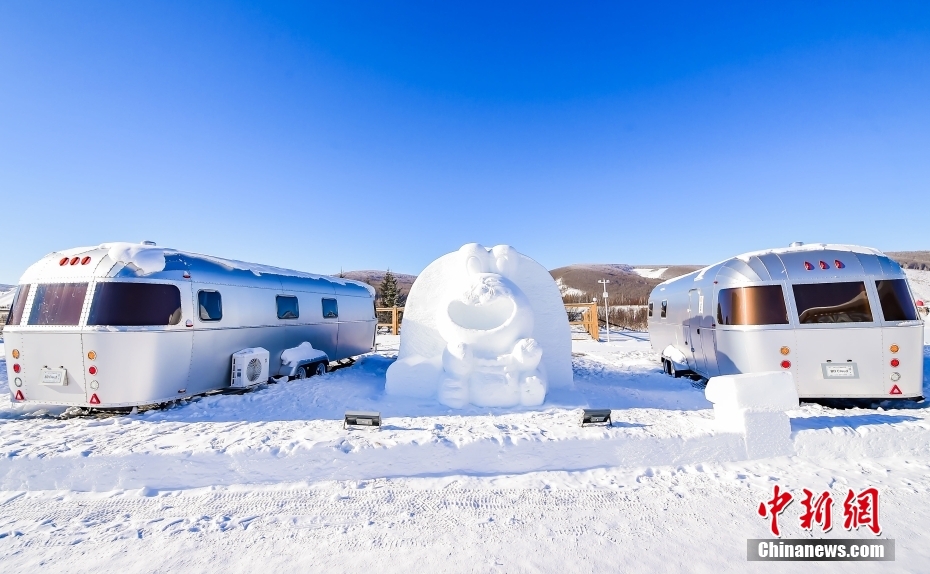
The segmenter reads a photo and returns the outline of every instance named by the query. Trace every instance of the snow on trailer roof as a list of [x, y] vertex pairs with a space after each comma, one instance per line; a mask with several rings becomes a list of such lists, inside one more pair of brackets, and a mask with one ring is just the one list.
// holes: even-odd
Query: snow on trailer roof
[[744, 264], [749, 264], [752, 259], [761, 259], [766, 256], [772, 255], [780, 258], [784, 255], [832, 251], [837, 252], [844, 252], [887, 259], [893, 263], [903, 277], [903, 273], [899, 265], [886, 256], [879, 250], [868, 247], [845, 244], [815, 243], [808, 244], [794, 243], [787, 247], [773, 248], [748, 252], [728, 258], [688, 274], [667, 280], [657, 286], [657, 288], [679, 281], [685, 281], [690, 277], [694, 281], [701, 281], [707, 272], [713, 269], [718, 269], [729, 266], [728, 264], [738, 261]]
[[[148, 277], [158, 279], [177, 279], [183, 271], [196, 271], [200, 273], [215, 273], [219, 270], [246, 272], [257, 278], [268, 275], [284, 278], [289, 277], [322, 281], [348, 288], [360, 287], [374, 297], [374, 288], [363, 282], [260, 264], [246, 262], [156, 246], [150, 242], [142, 243], [117, 242], [101, 244], [95, 247], [80, 247], [52, 252], [28, 268], [21, 278], [19, 283], [27, 283], [49, 278], [86, 277]], [[70, 263], [62, 263], [67, 259]]]

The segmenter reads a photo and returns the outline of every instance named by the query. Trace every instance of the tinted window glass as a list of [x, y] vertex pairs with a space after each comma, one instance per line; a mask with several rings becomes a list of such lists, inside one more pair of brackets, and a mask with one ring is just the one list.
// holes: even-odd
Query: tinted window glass
[[800, 324], [823, 323], [870, 322], [873, 320], [864, 282], [845, 282], [837, 283], [797, 284], [792, 286], [798, 309]]
[[208, 290], [198, 292], [199, 315], [201, 320], [206, 321], [219, 321], [222, 317], [222, 306], [221, 295], [218, 291]]
[[336, 299], [322, 298], [322, 312], [324, 318], [338, 318], [338, 310], [337, 303]]
[[37, 284], [36, 294], [28, 322], [29, 325], [78, 325], [88, 285], [87, 283], [62, 283], [60, 284]]
[[667, 301], [662, 301], [661, 304], [660, 317], [664, 318], [665, 317], [667, 316], [667, 308], [668, 306]]
[[276, 296], [277, 312], [277, 317], [280, 319], [295, 319], [299, 317], [298, 298], [293, 296]]
[[7, 324], [12, 325], [19, 325], [23, 316], [26, 303], [30, 290], [31, 285], [27, 284], [18, 286], [14, 298], [12, 305], [7, 318]]
[[914, 320], [918, 318], [915, 305], [910, 295], [905, 279], [896, 279], [894, 280], [880, 280], [876, 281], [876, 286], [878, 293], [883, 315], [886, 321], [895, 321]]
[[648, 304], [648, 316], [651, 317], [653, 316], [653, 304], [654, 303], [650, 302]]
[[180, 291], [176, 286], [165, 284], [111, 282], [98, 284], [95, 290], [87, 325], [137, 326], [158, 326], [175, 325], [179, 323], [182, 316]]
[[769, 285], [723, 289], [718, 293], [717, 323], [721, 325], [777, 325], [789, 323], [788, 315], [783, 290], [780, 285]]

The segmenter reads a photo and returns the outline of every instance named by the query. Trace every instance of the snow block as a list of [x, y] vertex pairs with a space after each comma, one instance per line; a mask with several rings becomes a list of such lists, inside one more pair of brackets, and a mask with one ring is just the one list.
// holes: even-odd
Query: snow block
[[784, 412], [799, 408], [799, 400], [792, 373], [780, 371], [714, 377], [709, 380], [705, 392], [706, 399], [714, 404], [714, 413], [719, 431], [743, 434], [748, 458], [752, 459], [795, 454], [790, 435], [790, 419]]
[[420, 274], [412, 287], [406, 303], [398, 359], [387, 371], [386, 393], [423, 398], [435, 396], [441, 403], [454, 408], [461, 408], [468, 404], [487, 407], [533, 406], [543, 404], [548, 388], [569, 388], [573, 385], [571, 362], [571, 333], [559, 290], [546, 268], [506, 244], [489, 249], [477, 244], [467, 244], [457, 251], [443, 256], [432, 263]]

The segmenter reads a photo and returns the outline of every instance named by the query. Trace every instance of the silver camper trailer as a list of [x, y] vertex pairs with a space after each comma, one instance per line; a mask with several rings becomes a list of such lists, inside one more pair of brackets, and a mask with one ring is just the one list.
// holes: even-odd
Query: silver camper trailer
[[791, 247], [744, 254], [660, 284], [651, 293], [648, 305], [648, 327], [653, 349], [660, 353], [666, 373], [677, 377], [684, 374], [702, 377], [779, 370], [791, 371], [801, 398], [917, 398], [922, 396], [923, 367], [923, 326], [904, 272], [899, 265], [877, 250], [858, 246], [794, 243]]
[[21, 278], [4, 332], [9, 386], [13, 402], [105, 407], [124, 407], [165, 402], [217, 390], [263, 382], [276, 375], [304, 376], [325, 372], [326, 363], [368, 352], [373, 349], [375, 336], [374, 289], [365, 283], [233, 261], [144, 244], [110, 244], [51, 253], [30, 267]]

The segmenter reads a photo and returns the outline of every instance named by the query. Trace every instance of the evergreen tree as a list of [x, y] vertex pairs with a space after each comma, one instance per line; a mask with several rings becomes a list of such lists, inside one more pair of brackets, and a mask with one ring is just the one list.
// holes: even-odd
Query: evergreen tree
[[382, 304], [385, 307], [392, 307], [400, 304], [398, 294], [397, 283], [396, 279], [388, 268], [380, 285], [379, 291]]

